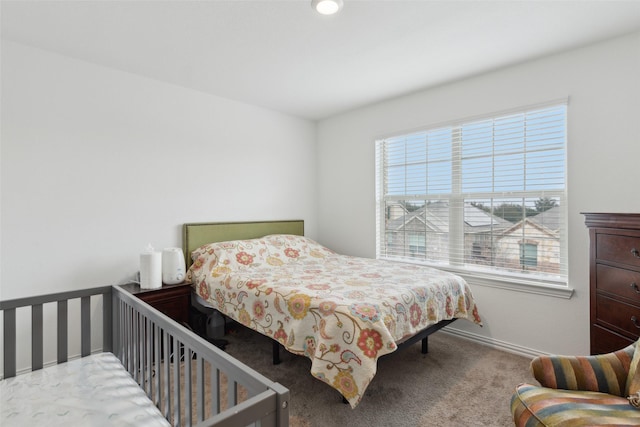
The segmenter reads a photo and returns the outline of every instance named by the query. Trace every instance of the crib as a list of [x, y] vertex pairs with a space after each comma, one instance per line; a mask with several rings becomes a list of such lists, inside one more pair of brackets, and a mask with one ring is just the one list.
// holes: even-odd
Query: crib
[[[115, 356], [118, 369], [122, 369], [145, 401], [136, 408], [119, 409], [108, 416], [127, 423], [127, 411], [148, 405], [144, 417], [159, 415], [150, 425], [197, 426], [289, 426], [289, 391], [233, 358], [119, 286], [106, 286], [3, 301], [0, 301], [3, 325], [3, 371], [0, 422], [3, 426], [24, 424], [23, 419], [35, 420], [36, 414], [23, 413], [26, 399], [19, 399], [20, 393], [38, 393], [20, 380], [31, 375], [37, 376], [38, 389], [47, 389], [41, 378], [50, 378], [40, 374], [57, 367], [72, 370], [71, 366], [100, 355]], [[31, 318], [30, 345], [31, 360], [29, 366], [19, 369], [18, 365], [27, 363], [18, 354], [17, 348], [25, 333], [19, 328], [24, 318]], [[43, 425], [52, 425], [60, 414], [47, 414], [46, 410], [57, 397], [46, 394], [46, 404], [38, 406], [37, 415], [44, 420]], [[55, 322], [56, 354], [53, 358], [44, 351], [45, 330]], [[108, 402], [99, 408], [85, 411], [82, 416], [99, 415]], [[133, 399], [120, 397], [114, 404], [121, 408]], [[79, 351], [69, 354], [70, 342], [79, 342]], [[110, 371], [114, 364], [101, 365], [91, 361], [90, 366], [109, 366]], [[108, 386], [110, 382], [101, 380], [99, 386]], [[71, 425], [69, 420], [61, 419], [60, 424]], [[126, 390], [119, 386], [112, 389]], [[63, 374], [65, 379], [71, 375]]]

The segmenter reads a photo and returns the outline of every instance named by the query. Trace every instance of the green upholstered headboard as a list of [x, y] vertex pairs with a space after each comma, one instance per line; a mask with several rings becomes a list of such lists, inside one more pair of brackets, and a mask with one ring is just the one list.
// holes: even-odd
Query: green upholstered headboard
[[304, 220], [285, 220], [283, 221], [240, 222], [196, 223], [187, 223], [183, 225], [183, 249], [186, 260], [186, 265], [188, 269], [191, 264], [191, 252], [201, 246], [209, 243], [233, 240], [241, 240], [259, 238], [271, 234], [283, 234], [304, 235]]

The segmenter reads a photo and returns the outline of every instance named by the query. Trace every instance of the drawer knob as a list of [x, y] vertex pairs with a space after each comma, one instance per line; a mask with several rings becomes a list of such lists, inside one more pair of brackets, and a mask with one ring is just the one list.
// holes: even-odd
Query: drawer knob
[[639, 258], [640, 258], [640, 250], [639, 252], [636, 248], [632, 248], [634, 249], [631, 249], [631, 252], [634, 257]]
[[630, 286], [635, 292], [640, 294], [640, 290], [638, 286], [638, 285], [634, 282], [630, 284]]
[[640, 323], [639, 325], [636, 317], [637, 316], [632, 316], [631, 319], [632, 322], [636, 328], [640, 329]]

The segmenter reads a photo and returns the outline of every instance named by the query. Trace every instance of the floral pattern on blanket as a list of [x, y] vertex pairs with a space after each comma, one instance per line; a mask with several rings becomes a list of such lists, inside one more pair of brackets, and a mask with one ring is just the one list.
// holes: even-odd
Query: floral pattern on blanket
[[279, 341], [288, 351], [308, 357], [312, 361], [311, 374], [337, 389], [355, 408], [376, 372], [377, 358], [396, 350], [396, 343], [441, 320], [461, 318], [482, 324], [469, 286], [458, 276], [428, 267], [339, 255], [303, 236], [276, 235], [258, 239], [208, 244], [191, 254], [194, 261], [187, 278], [194, 284], [199, 295], [221, 312], [242, 324]]

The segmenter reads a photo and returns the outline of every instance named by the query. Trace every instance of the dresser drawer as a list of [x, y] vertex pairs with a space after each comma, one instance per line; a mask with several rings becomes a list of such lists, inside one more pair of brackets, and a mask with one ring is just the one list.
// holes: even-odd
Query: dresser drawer
[[[632, 337], [636, 339], [640, 337], [640, 307], [612, 299], [599, 294], [596, 298], [596, 322], [610, 329]], [[634, 318], [636, 319], [634, 324]]]
[[600, 326], [601, 325], [594, 324], [591, 328], [591, 354], [602, 354], [624, 348], [636, 341]]
[[626, 298], [639, 305], [640, 305], [640, 272], [598, 264], [596, 268], [597, 270], [597, 279], [596, 283], [597, 289], [611, 294]]
[[614, 262], [640, 268], [640, 237], [635, 237], [601, 233], [597, 235], [596, 250], [596, 256], [598, 260], [602, 260]]

